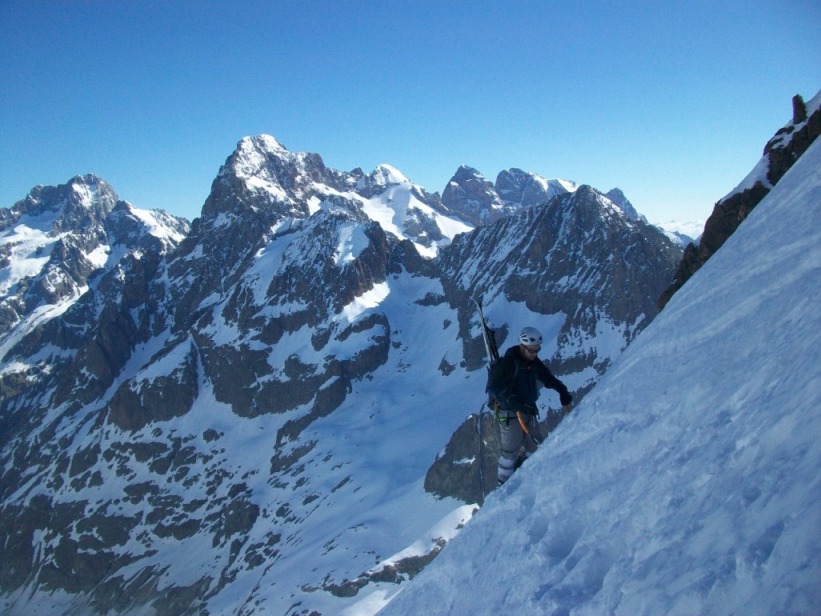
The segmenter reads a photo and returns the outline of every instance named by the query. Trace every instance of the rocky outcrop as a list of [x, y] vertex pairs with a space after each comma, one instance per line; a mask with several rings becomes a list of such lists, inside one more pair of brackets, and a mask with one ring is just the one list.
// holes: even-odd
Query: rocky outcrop
[[499, 453], [499, 432], [494, 415], [488, 411], [477, 415], [470, 415], [454, 433], [441, 455], [437, 457], [425, 476], [424, 486], [426, 491], [440, 497], [452, 497], [469, 504], [474, 503], [482, 505], [486, 496], [497, 487], [497, 464]]
[[623, 211], [630, 221], [642, 220], [644, 222], [648, 222], [645, 218], [637, 212], [635, 208], [625, 195], [622, 190], [618, 188], [614, 188], [607, 192], [606, 196]]
[[715, 204], [713, 211], [706, 222], [699, 246], [691, 245], [687, 247], [672, 283], [660, 296], [659, 307], [663, 308], [672, 297], [687, 281], [722, 246], [749, 214], [821, 133], [821, 106], [816, 105], [810, 116], [803, 98], [797, 94], [793, 99], [793, 117], [791, 122], [777, 132], [765, 146], [762, 160], [759, 165], [742, 185], [743, 186]]

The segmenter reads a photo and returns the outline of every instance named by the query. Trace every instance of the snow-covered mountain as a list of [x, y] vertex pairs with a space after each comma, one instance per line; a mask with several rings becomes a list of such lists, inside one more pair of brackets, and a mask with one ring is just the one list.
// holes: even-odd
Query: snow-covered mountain
[[[537, 174], [516, 168], [511, 168], [498, 173], [495, 183], [489, 181], [480, 171], [468, 166], [461, 166], [448, 183], [442, 195], [441, 202], [447, 211], [475, 226], [489, 223], [518, 212], [522, 209], [545, 203], [557, 196], [575, 192], [581, 186], [577, 182], [563, 179], [546, 179]], [[614, 188], [603, 195], [631, 221], [647, 222], [646, 218], [638, 212], [620, 188]], [[674, 235], [670, 240], [680, 243]]]
[[589, 396], [503, 488], [492, 495], [463, 532], [379, 614], [471, 615], [476, 614], [702, 614], [725, 615], [816, 614], [821, 603], [821, 414], [821, 316], [815, 295], [821, 284], [821, 141], [816, 141], [763, 199], [736, 232], [670, 301], [665, 310], [614, 363]]
[[249, 208], [258, 210], [271, 209], [277, 217], [301, 219], [312, 216], [326, 204], [336, 201], [346, 202], [346, 207], [359, 211], [399, 239], [410, 239], [421, 254], [431, 257], [437, 253], [437, 246], [448, 242], [458, 233], [469, 231], [472, 227], [454, 219], [441, 205], [438, 196], [429, 194], [421, 187], [412, 183], [399, 171], [388, 165], [381, 165], [367, 176], [359, 169], [347, 173], [327, 168], [318, 154], [290, 152], [270, 135], [243, 139], [221, 169], [203, 208], [203, 218], [219, 217], [219, 225], [225, 225]]
[[54, 187], [38, 186], [11, 208], [0, 209], [0, 359], [24, 336], [36, 327], [63, 313], [99, 281], [103, 274], [121, 266], [125, 258], [139, 258], [148, 251], [161, 256], [173, 249], [188, 233], [189, 227], [186, 221], [159, 211], [142, 210], [122, 201], [105, 181], [93, 175], [75, 177], [66, 184]]
[[[446, 203], [384, 164], [369, 174], [328, 169], [318, 154], [292, 153], [270, 136], [243, 139], [219, 171], [203, 209], [182, 241], [166, 250], [133, 250], [104, 270], [58, 314], [17, 333], [0, 366], [0, 432], [2, 436], [0, 604], [7, 613], [337, 613], [371, 604], [415, 575], [469, 519], [485, 487], [466, 495], [427, 476], [468, 416], [483, 407], [485, 373], [480, 333], [470, 297], [481, 294], [502, 345], [524, 322], [538, 325], [546, 335], [545, 357], [580, 399], [656, 312], [655, 299], [672, 276], [681, 251], [654, 227], [629, 219], [608, 197], [585, 185], [528, 207], [506, 192], [511, 215], [474, 229]], [[17, 286], [31, 285], [31, 276], [20, 274]], [[458, 465], [475, 476], [477, 464]]]

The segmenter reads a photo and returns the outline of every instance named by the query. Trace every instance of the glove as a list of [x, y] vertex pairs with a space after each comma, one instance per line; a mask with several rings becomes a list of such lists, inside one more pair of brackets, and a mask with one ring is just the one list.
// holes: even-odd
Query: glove
[[573, 397], [567, 390], [563, 390], [565, 391], [560, 392], [560, 401], [562, 406], [568, 406], [573, 402]]

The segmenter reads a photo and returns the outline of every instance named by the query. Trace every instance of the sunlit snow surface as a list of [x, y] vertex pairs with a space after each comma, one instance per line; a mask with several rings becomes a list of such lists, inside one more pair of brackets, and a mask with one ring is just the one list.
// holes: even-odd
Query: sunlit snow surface
[[727, 243], [688, 283], [607, 372], [594, 390], [507, 485], [493, 494], [463, 532], [381, 614], [817, 614], [821, 603], [821, 318], [817, 296], [821, 278], [821, 142], [816, 142], [756, 209]]
[[9, 290], [25, 278], [34, 276], [39, 273], [48, 261], [53, 247], [61, 237], [51, 235], [43, 228], [51, 226], [52, 218], [41, 217], [35, 218], [25, 216], [15, 225], [0, 234], [0, 246], [4, 247], [8, 246], [9, 253], [6, 266], [0, 268], [0, 296], [6, 295]]

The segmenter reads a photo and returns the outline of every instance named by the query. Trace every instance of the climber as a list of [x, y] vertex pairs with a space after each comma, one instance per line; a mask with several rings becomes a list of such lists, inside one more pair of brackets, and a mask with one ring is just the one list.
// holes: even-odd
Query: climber
[[543, 385], [558, 392], [564, 412], [569, 414], [573, 398], [566, 386], [556, 378], [538, 357], [542, 341], [541, 333], [535, 327], [525, 327], [520, 333], [519, 344], [509, 348], [501, 359], [494, 365], [489, 377], [487, 388], [491, 397], [496, 400], [498, 421], [500, 428], [500, 453], [497, 472], [498, 484], [502, 485], [513, 473], [535, 450], [543, 437], [539, 426], [536, 402], [539, 396], [539, 386]]

